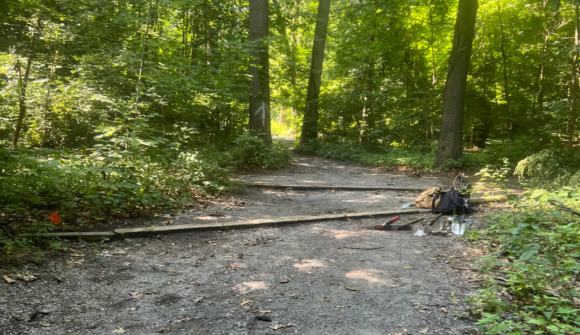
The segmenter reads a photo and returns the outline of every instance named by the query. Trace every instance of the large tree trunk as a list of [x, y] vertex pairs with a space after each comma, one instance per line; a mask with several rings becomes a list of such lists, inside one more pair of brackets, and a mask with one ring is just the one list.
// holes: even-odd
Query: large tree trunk
[[323, 67], [325, 45], [330, 11], [331, 0], [319, 0], [317, 20], [313, 45], [311, 66], [307, 92], [306, 104], [300, 142], [304, 144], [318, 137], [318, 114], [321, 79]]
[[272, 143], [270, 119], [270, 100], [269, 77], [269, 47], [267, 39], [269, 26], [268, 25], [268, 0], [250, 0], [249, 5], [250, 24], [249, 31], [249, 40], [254, 43], [253, 49], [250, 55], [250, 74], [251, 78], [250, 87], [250, 110], [249, 127], [251, 132], [262, 139], [267, 145]]
[[441, 166], [448, 160], [456, 160], [460, 158], [462, 154], [462, 121], [464, 109], [464, 102], [467, 80], [467, 76], [469, 68], [476, 16], [478, 5], [478, 0], [460, 0], [459, 3], [455, 28], [454, 37], [449, 66], [449, 69], [444, 92], [442, 120], [435, 166]]
[[568, 141], [570, 146], [573, 146], [573, 143], [575, 131], [575, 127], [578, 111], [578, 78], [577, 69], [578, 57], [578, 53], [577, 49], [579, 45], [579, 11], [578, 0], [576, 0], [575, 5], [575, 50], [572, 65], [572, 87], [571, 91], [572, 99], [572, 105], [571, 112], [568, 125]]

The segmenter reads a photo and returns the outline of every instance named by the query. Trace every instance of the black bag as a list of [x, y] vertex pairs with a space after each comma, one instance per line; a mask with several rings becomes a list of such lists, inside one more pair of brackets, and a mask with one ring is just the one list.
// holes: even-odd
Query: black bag
[[[468, 207], [466, 207], [467, 202], [464, 198], [460, 197], [458, 190], [450, 190], [445, 192], [440, 192], [437, 196], [433, 198], [433, 211], [436, 213], [441, 213], [445, 215], [459, 215], [468, 214], [467, 211]], [[438, 197], [440, 199], [439, 203], [435, 208], [435, 202]]]

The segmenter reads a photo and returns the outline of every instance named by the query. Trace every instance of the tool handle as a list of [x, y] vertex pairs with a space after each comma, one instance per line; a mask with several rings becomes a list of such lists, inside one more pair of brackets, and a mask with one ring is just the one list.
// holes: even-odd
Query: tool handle
[[416, 223], [424, 219], [423, 217], [403, 224], [400, 225], [402, 226], [411, 224]]
[[443, 214], [442, 213], [438, 215], [437, 215], [433, 220], [428, 223], [428, 226], [432, 226]]

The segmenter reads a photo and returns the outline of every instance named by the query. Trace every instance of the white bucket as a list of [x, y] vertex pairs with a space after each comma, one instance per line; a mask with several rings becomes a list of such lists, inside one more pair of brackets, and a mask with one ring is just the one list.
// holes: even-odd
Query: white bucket
[[459, 235], [463, 235], [465, 232], [467, 228], [466, 222], [461, 224], [453, 222], [451, 226], [451, 230], [454, 234]]

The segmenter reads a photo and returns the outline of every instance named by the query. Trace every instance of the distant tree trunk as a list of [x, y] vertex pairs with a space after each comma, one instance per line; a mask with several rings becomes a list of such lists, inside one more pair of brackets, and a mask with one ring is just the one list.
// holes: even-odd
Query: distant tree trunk
[[579, 9], [578, 0], [575, 0], [575, 7], [575, 48], [574, 55], [572, 63], [572, 90], [571, 88], [572, 105], [571, 112], [568, 125], [568, 141], [570, 146], [573, 146], [573, 143], [575, 131], [575, 127], [578, 111], [577, 112], [578, 106], [578, 80], [577, 67], [578, 57], [579, 35]]
[[503, 70], [504, 87], [506, 106], [506, 112], [505, 114], [508, 120], [507, 130], [508, 134], [508, 138], [512, 137], [511, 131], [512, 129], [512, 123], [510, 111], [510, 96], [509, 83], [507, 69], [507, 58], [505, 50], [503, 22], [502, 17], [501, 9], [500, 0], [498, 0], [497, 3], [499, 24], [500, 28], [500, 46], [502, 58]]
[[313, 45], [311, 65], [307, 91], [306, 104], [300, 141], [303, 144], [318, 137], [318, 114], [321, 79], [323, 67], [325, 45], [329, 18], [330, 10], [331, 0], [319, 0], [317, 20]]
[[455, 160], [460, 158], [462, 154], [462, 121], [464, 109], [464, 102], [467, 80], [467, 76], [469, 68], [476, 16], [478, 8], [478, 0], [460, 0], [459, 2], [452, 49], [450, 58], [449, 67], [444, 93], [442, 119], [437, 153], [435, 165], [440, 166], [444, 164], [448, 159]]
[[30, 71], [32, 63], [34, 56], [34, 52], [33, 52], [36, 36], [39, 32], [41, 27], [41, 21], [38, 17], [36, 27], [36, 31], [32, 33], [31, 39], [29, 45], [29, 52], [28, 56], [25, 71], [23, 76], [22, 71], [21, 61], [17, 59], [16, 67], [18, 72], [19, 106], [19, 114], [15, 128], [11, 145], [11, 148], [15, 148], [17, 147], [21, 132], [24, 118], [26, 114], [27, 108], [26, 103], [27, 87], [29, 79]]
[[288, 59], [287, 63], [289, 80], [293, 89], [296, 85], [296, 64], [297, 62], [295, 54], [290, 44], [290, 40], [286, 32], [286, 20], [282, 12], [280, 5], [277, 0], [273, 0], [273, 4], [274, 10], [276, 14], [276, 26], [279, 35], [284, 37], [284, 42], [285, 52]]
[[262, 139], [267, 144], [272, 144], [270, 117], [270, 99], [269, 76], [269, 46], [267, 41], [269, 28], [268, 23], [269, 17], [268, 0], [250, 0], [249, 5], [250, 24], [249, 31], [249, 40], [254, 43], [252, 51], [250, 55], [250, 74], [251, 78], [250, 87], [250, 108], [249, 127], [251, 132]]
[[149, 0], [149, 4], [148, 17], [145, 34], [143, 38], [143, 42], [139, 70], [138, 79], [136, 87], [136, 96], [135, 105], [137, 109], [139, 104], [140, 89], [140, 85], [143, 72], [145, 56], [147, 49], [147, 42], [149, 38], [149, 31], [151, 23], [152, 11], [152, 2], [153, 1]]

